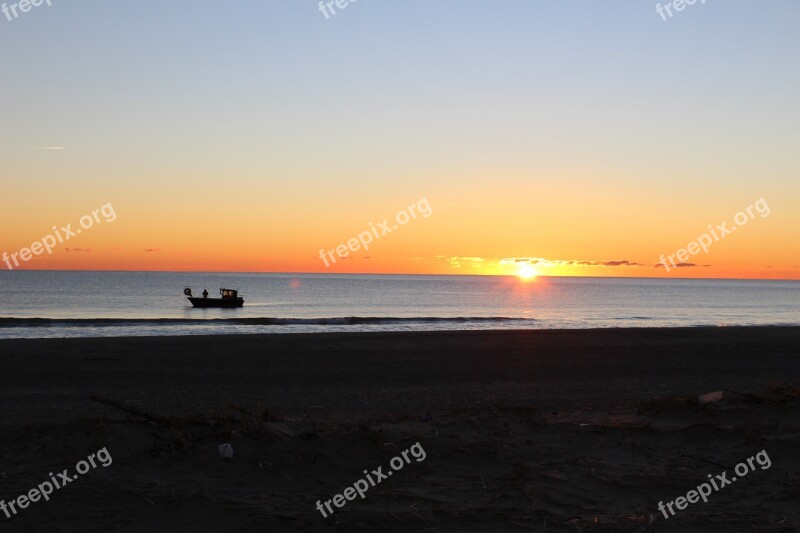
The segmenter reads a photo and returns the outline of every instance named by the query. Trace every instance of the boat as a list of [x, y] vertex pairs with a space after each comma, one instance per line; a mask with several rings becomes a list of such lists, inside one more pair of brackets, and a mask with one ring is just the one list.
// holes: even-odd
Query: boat
[[220, 294], [221, 298], [208, 298], [205, 290], [202, 297], [194, 297], [190, 287], [186, 287], [183, 292], [194, 307], [203, 308], [232, 308], [243, 307], [244, 301], [243, 297], [238, 296], [238, 290], [220, 288]]

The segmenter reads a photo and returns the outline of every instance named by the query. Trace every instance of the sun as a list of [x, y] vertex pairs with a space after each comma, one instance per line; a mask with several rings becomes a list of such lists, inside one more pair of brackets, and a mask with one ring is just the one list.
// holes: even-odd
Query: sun
[[518, 277], [524, 280], [530, 280], [536, 277], [537, 273], [535, 269], [529, 264], [525, 263], [521, 263], [518, 267], [517, 272]]

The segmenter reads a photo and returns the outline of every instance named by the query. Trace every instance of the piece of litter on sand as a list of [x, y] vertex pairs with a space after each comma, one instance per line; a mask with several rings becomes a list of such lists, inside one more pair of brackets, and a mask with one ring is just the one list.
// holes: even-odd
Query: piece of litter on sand
[[706, 404], [721, 401], [725, 396], [724, 391], [716, 391], [708, 393], [699, 396], [698, 400], [701, 405], [705, 405]]
[[220, 445], [218, 449], [220, 454], [223, 459], [232, 459], [233, 455], [233, 447], [228, 443]]

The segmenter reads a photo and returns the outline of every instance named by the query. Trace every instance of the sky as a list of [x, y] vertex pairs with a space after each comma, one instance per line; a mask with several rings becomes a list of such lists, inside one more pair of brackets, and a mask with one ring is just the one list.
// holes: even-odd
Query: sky
[[304, 0], [49, 1], [22, 13], [18, 6], [0, 14], [0, 252], [5, 253], [0, 268], [281, 272], [557, 275], [800, 279], [800, 102], [798, 1], [702, 0], [662, 18], [650, 1], [426, 0], [358, 0], [341, 8]]

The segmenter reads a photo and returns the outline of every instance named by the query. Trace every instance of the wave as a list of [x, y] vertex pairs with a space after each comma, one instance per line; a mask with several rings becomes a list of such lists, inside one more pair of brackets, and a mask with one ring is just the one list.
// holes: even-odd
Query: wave
[[500, 317], [352, 317], [310, 318], [225, 318], [203, 319], [161, 318], [128, 319], [118, 318], [84, 318], [76, 319], [22, 318], [0, 317], [0, 328], [41, 327], [105, 327], [134, 326], [181, 326], [236, 325], [277, 325], [342, 325], [422, 323], [466, 323], [533, 322], [537, 320], [530, 318]]

